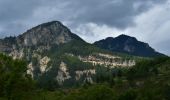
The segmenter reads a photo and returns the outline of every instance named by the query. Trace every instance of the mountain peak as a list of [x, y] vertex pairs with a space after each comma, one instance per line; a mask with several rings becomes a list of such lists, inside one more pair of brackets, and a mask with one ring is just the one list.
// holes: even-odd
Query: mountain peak
[[124, 34], [122, 34], [117, 37], [131, 37], [131, 36]]
[[133, 37], [123, 34], [120, 35], [114, 39], [128, 40], [139, 41], [134, 37]]
[[[58, 28], [56, 29], [63, 28], [66, 30], [71, 31], [59, 21], [53, 21], [49, 22], [43, 23], [32, 28], [26, 31], [29, 32], [33, 30], [40, 29], [38, 30], [45, 29], [46, 28], [47, 30], [47, 28], [52, 30]], [[26, 32], [25, 31], [25, 33], [26, 33]]]
[[60, 22], [58, 21], [52, 21], [50, 22], [44, 23], [32, 28], [32, 29], [29, 30], [24, 33], [18, 37], [18, 40], [19, 44], [23, 44], [25, 46], [33, 46], [38, 45], [42, 44], [40, 45], [59, 44], [66, 43], [72, 40], [77, 39], [81, 40], [81, 38], [80, 38], [76, 35], [72, 33], [69, 29]]
[[59, 21], [53, 21], [49, 22], [43, 23], [33, 28], [42, 27], [48, 27], [54, 25], [61, 26], [65, 26]]
[[111, 40], [115, 38], [112, 37], [107, 37], [107, 38], [103, 40]]
[[103, 40], [110, 41], [111, 41], [115, 39], [119, 40], [128, 41], [126, 40], [138, 41], [135, 37], [133, 37], [123, 34], [120, 35], [114, 38], [112, 37], [108, 37], [105, 39]]
[[162, 56], [163, 54], [157, 52], [152, 48], [149, 46], [149, 44], [139, 41], [134, 37], [132, 37], [127, 35], [121, 34], [123, 35], [119, 35], [119, 36], [114, 38], [110, 37], [106, 38], [106, 39], [95, 42], [94, 44], [100, 48], [108, 50], [113, 52], [117, 52], [126, 53], [137, 56], [151, 57], [156, 56]]

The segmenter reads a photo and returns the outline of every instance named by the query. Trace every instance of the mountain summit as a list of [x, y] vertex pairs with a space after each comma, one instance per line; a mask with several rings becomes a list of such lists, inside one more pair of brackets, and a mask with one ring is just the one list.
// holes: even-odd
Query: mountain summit
[[51, 22], [45, 23], [37, 26], [31, 29], [19, 36], [17, 40], [18, 40], [19, 43], [24, 45], [25, 46], [42, 45], [59, 44], [67, 43], [68, 42], [75, 39], [82, 40], [81, 38], [76, 35], [72, 33], [71, 32], [68, 28], [64, 26], [61, 22], [57, 21], [53, 21]]
[[114, 38], [110, 37], [107, 38], [96, 42], [93, 44], [100, 48], [105, 49], [110, 51], [115, 52], [125, 53], [137, 56], [148, 57], [164, 56], [163, 55], [163, 54], [156, 52], [153, 48], [149, 46], [149, 44], [139, 41], [134, 37], [128, 36], [123, 34], [119, 36]]

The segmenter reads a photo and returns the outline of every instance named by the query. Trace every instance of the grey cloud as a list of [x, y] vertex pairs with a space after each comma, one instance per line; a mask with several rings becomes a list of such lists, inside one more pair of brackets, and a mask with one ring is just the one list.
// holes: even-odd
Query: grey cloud
[[1, 0], [0, 3], [0, 18], [1, 24], [4, 24], [8, 22], [12, 22], [18, 20], [22, 20], [26, 18], [30, 17], [33, 11], [34, 10], [35, 10], [39, 2], [37, 1], [39, 0], [26, 0], [28, 1], [20, 0]]
[[[105, 24], [114, 27], [122, 29], [124, 29], [132, 25], [134, 25], [133, 20], [134, 17], [139, 14], [145, 11], [152, 6], [150, 5], [153, 4], [160, 4], [166, 1], [167, 0], [47, 0], [26, 0], [28, 1], [22, 0], [1, 0], [0, 3], [0, 27], [8, 27], [8, 29], [3, 29], [0, 34], [4, 33], [8, 33], [8, 32], [16, 34], [18, 31], [18, 33], [24, 30], [25, 28], [23, 27], [27, 26], [27, 24], [31, 25], [32, 24], [33, 25], [47, 21], [56, 20], [71, 22], [70, 26], [73, 28], [78, 26], [80, 24], [88, 23], [90, 22], [95, 23], [100, 25]], [[17, 27], [18, 26], [14, 27], [13, 27], [13, 24], [19, 24], [23, 26]], [[11, 24], [11, 28], [15, 28], [10, 31], [10, 26]], [[25, 21], [25, 26], [24, 24]]]
[[132, 25], [134, 25], [133, 20], [136, 15], [143, 13], [143, 12], [148, 10], [152, 5], [156, 4], [160, 4], [166, 1], [167, 0], [161, 0], [163, 1], [157, 0], [92, 0], [86, 0], [82, 1], [78, 0], [73, 0], [76, 2], [70, 2], [70, 4], [69, 6], [73, 5], [73, 7], [71, 9], [76, 13], [71, 13], [76, 16], [75, 17], [70, 19], [79, 24], [91, 22], [99, 24], [105, 24], [114, 27], [122, 29], [124, 29]]
[[170, 40], [164, 40], [166, 41], [162, 41], [154, 45], [155, 48], [157, 48], [157, 50], [165, 54], [170, 56], [170, 50], [169, 52], [170, 49], [169, 44]]

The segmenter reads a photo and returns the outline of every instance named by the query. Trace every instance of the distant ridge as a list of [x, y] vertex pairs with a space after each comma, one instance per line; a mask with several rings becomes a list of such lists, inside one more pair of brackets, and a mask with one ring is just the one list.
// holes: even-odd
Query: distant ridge
[[151, 47], [150, 47], [148, 43], [146, 43], [139, 41], [134, 37], [133, 37], [126, 35], [122, 34], [117, 37], [113, 38], [114, 37], [109, 37], [105, 39], [94, 42], [96, 43], [93, 44], [100, 48], [108, 50], [114, 52], [126, 53], [132, 55], [146, 57], [152, 57], [165, 56], [165, 55], [160, 53], [156, 51]]

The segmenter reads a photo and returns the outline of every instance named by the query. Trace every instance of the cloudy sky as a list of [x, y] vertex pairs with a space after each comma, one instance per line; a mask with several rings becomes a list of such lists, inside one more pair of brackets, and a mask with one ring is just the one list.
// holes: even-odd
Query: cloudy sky
[[149, 43], [152, 47], [161, 52], [170, 55], [170, 0], [0, 0], [0, 36], [1, 38], [12, 35], [12, 36], [20, 34], [32, 27], [45, 22], [56, 20], [60, 21], [70, 28], [72, 32], [73, 32], [80, 36], [87, 41], [91, 43], [97, 40], [103, 39], [107, 37], [115, 37], [121, 34], [125, 34], [136, 37], [138, 40], [143, 41]]

